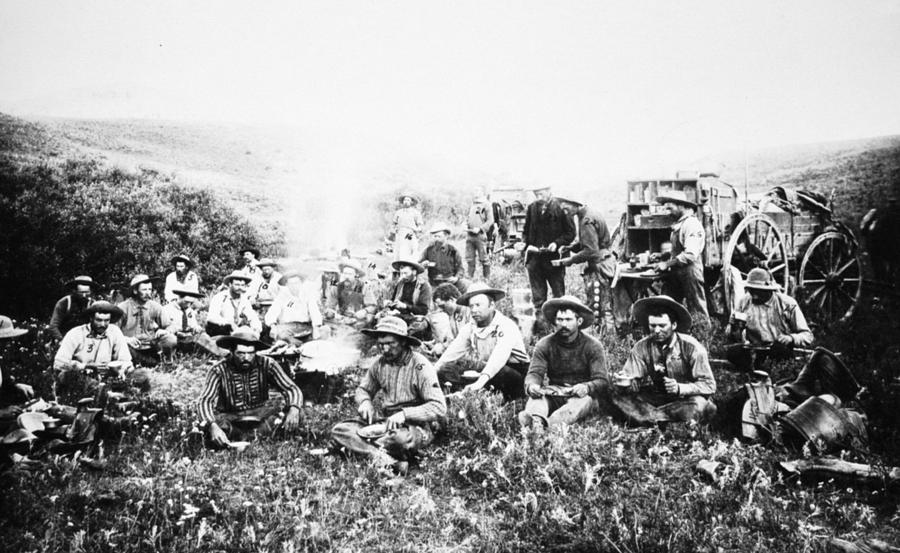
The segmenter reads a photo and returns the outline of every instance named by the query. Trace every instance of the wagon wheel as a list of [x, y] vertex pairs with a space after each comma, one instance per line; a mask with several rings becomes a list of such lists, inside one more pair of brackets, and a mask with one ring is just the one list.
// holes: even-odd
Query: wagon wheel
[[761, 213], [754, 213], [741, 220], [732, 232], [723, 256], [723, 277], [726, 305], [726, 315], [730, 315], [732, 307], [736, 302], [731, 266], [737, 269], [744, 280], [751, 269], [758, 267], [766, 268], [772, 275], [774, 281], [781, 284], [784, 290], [788, 290], [789, 278], [788, 249], [782, 233], [771, 218]]
[[817, 315], [825, 324], [842, 320], [850, 316], [860, 299], [862, 290], [861, 262], [859, 250], [853, 237], [845, 233], [834, 231], [829, 231], [815, 238], [806, 251], [801, 263], [798, 279], [803, 305], [808, 314]]

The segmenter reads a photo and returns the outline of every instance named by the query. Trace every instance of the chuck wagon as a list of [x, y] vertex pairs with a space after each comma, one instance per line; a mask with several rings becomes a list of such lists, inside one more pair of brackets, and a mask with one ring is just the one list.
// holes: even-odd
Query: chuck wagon
[[827, 324], [850, 316], [861, 297], [862, 279], [859, 244], [849, 227], [835, 220], [828, 199], [814, 193], [775, 187], [759, 199], [741, 201], [736, 188], [712, 173], [686, 178], [628, 181], [628, 203], [617, 233], [620, 244], [620, 272], [622, 277], [641, 280], [649, 284], [656, 279], [649, 269], [652, 260], [664, 256], [674, 219], [654, 200], [670, 190], [680, 190], [699, 206], [696, 213], [705, 230], [706, 242], [702, 255], [710, 312], [728, 317], [743, 288], [743, 280], [754, 266], [767, 268], [783, 290], [797, 298], [807, 316], [821, 324]]

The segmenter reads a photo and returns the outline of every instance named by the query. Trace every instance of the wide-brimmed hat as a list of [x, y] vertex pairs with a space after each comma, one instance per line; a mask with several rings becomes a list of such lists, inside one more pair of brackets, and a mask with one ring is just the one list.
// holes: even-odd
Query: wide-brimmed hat
[[402, 203], [403, 199], [405, 198], [409, 198], [413, 201], [412, 202], [414, 205], [419, 203], [419, 201], [417, 197], [411, 194], [400, 194], [397, 198], [398, 202]]
[[228, 335], [217, 337], [215, 341], [218, 346], [224, 349], [232, 350], [238, 345], [246, 345], [253, 346], [257, 351], [270, 348], [270, 346], [259, 340], [258, 335], [250, 329], [244, 328], [240, 328]]
[[743, 287], [761, 290], [780, 290], [780, 286], [774, 282], [770, 273], [765, 268], [753, 268], [749, 273], [746, 281]]
[[239, 253], [242, 257], [245, 252], [249, 252], [253, 254], [255, 258], [259, 259], [260, 255], [260, 250], [256, 248], [252, 247], [244, 247], [240, 249], [238, 253]]
[[189, 267], [193, 267], [194, 263], [191, 258], [184, 254], [177, 254], [171, 258], [171, 263], [174, 265], [176, 262], [181, 261], [185, 263]]
[[248, 283], [252, 282], [252, 277], [238, 270], [235, 270], [223, 279], [223, 283], [227, 285], [231, 283], [234, 280], [243, 280]]
[[447, 223], [443, 222], [435, 222], [429, 231], [429, 234], [433, 234], [443, 232], [449, 234], [453, 233], [450, 227]]
[[688, 199], [686, 193], [681, 190], [671, 190], [657, 196], [656, 201], [659, 204], [663, 204], [669, 202], [685, 205], [696, 208], [698, 204]]
[[586, 328], [593, 324], [595, 316], [592, 310], [581, 302], [578, 298], [570, 295], [565, 295], [558, 298], [554, 298], [549, 300], [544, 303], [541, 309], [547, 321], [554, 322], [558, 311], [562, 309], [566, 309], [574, 311], [579, 316], [583, 318], [583, 322], [579, 326], [581, 329]]
[[282, 286], [286, 285], [288, 280], [292, 278], [297, 277], [302, 280], [306, 280], [307, 276], [306, 274], [300, 271], [296, 270], [292, 270], [284, 273], [279, 280], [278, 284]]
[[256, 263], [257, 267], [262, 267], [266, 266], [277, 267], [278, 264], [271, 258], [262, 258]]
[[153, 279], [149, 276], [145, 274], [136, 274], [130, 281], [129, 287], [132, 288], [146, 282], [152, 282]]
[[551, 187], [551, 185], [536, 185], [528, 189], [531, 190], [529, 191], [535, 192], [543, 190], [549, 190]]
[[494, 301], [497, 301], [505, 297], [506, 293], [500, 289], [490, 287], [487, 283], [481, 282], [475, 282], [470, 284], [465, 293], [460, 296], [456, 301], [457, 305], [467, 306], [472, 297], [483, 294], [486, 295]]
[[571, 206], [576, 209], [583, 207], [583, 203], [577, 201], [564, 198], [557, 197], [555, 199], [561, 204]]
[[98, 288], [100, 286], [95, 282], [93, 281], [92, 277], [85, 275], [80, 275], [66, 282], [65, 286], [70, 288], [80, 284], [83, 285], [87, 285], [94, 289]]
[[203, 297], [203, 294], [196, 291], [180, 288], [176, 288], [171, 291], [171, 293], [177, 296], [186, 296], [198, 299]]
[[394, 270], [399, 270], [401, 266], [408, 266], [412, 268], [420, 275], [425, 270], [423, 266], [416, 262], [409, 260], [398, 260], [391, 263]]
[[338, 271], [341, 272], [344, 268], [349, 268], [353, 269], [356, 273], [358, 277], [365, 276], [366, 272], [359, 264], [352, 260], [346, 260], [338, 263]]
[[635, 319], [643, 326], [648, 325], [648, 312], [658, 307], [665, 308], [673, 314], [677, 323], [679, 332], [688, 332], [692, 325], [692, 318], [689, 312], [683, 305], [666, 295], [657, 296], [641, 299], [634, 303], [633, 308], [633, 314]]
[[395, 316], [385, 316], [380, 319], [374, 329], [363, 329], [361, 332], [370, 336], [391, 335], [405, 340], [413, 346], [419, 346], [422, 342], [418, 339], [408, 335], [408, 324], [402, 319]]
[[19, 337], [27, 333], [27, 329], [16, 328], [10, 318], [6, 316], [0, 315], [0, 339], [7, 339]]
[[91, 317], [96, 313], [107, 313], [111, 315], [111, 321], [115, 322], [122, 317], [124, 313], [121, 308], [107, 301], [102, 300], [92, 303], [84, 312]]

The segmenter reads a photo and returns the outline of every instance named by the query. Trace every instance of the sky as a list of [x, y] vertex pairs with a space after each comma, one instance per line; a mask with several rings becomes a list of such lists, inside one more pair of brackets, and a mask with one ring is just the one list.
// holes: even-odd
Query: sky
[[900, 134], [900, 0], [832, 1], [494, 1], [415, 1], [167, 2], [57, 2], [0, 0], [0, 111], [21, 115], [167, 119], [278, 125], [300, 129], [324, 168], [418, 165], [454, 168], [472, 174], [540, 182], [564, 181], [588, 184], [607, 175], [656, 173], [681, 168], [715, 151]]

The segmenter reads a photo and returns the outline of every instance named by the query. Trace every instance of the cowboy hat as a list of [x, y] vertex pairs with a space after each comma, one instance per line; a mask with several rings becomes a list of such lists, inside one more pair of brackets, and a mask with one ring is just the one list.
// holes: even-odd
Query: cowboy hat
[[364, 329], [360, 332], [375, 337], [382, 335], [391, 335], [405, 340], [415, 347], [421, 345], [421, 341], [414, 337], [408, 335], [408, 325], [403, 319], [393, 316], [385, 316], [380, 319], [374, 329]]
[[260, 255], [260, 250], [256, 248], [252, 247], [244, 247], [237, 252], [242, 256], [245, 252], [249, 252], [253, 254], [255, 258], [259, 259]]
[[295, 277], [304, 280], [306, 279], [306, 275], [302, 272], [295, 270], [291, 270], [293, 271], [288, 271], [284, 273], [281, 277], [278, 282], [279, 285], [283, 286], [287, 284], [288, 280]]
[[760, 290], [771, 290], [775, 291], [780, 290], [780, 286], [774, 282], [770, 273], [765, 268], [753, 268], [749, 273], [746, 282], [744, 283], [744, 287]]
[[576, 315], [583, 318], [583, 322], [578, 326], [583, 329], [589, 327], [594, 321], [595, 316], [592, 310], [586, 306], [577, 298], [571, 295], [564, 295], [564, 296], [546, 301], [541, 308], [546, 320], [551, 322], [555, 321], [556, 315], [559, 310], [565, 309], [574, 311]]
[[444, 232], [448, 234], [452, 233], [450, 226], [444, 222], [436, 222], [429, 231], [429, 234], [433, 234], [441, 232]]
[[346, 268], [352, 268], [356, 273], [358, 277], [362, 277], [366, 274], [364, 269], [358, 264], [355, 261], [349, 260], [345, 261], [338, 262], [338, 269], [340, 273]]
[[99, 285], [93, 281], [92, 277], [85, 275], [80, 275], [71, 280], [67, 281], [65, 284], [66, 287], [73, 287], [80, 284], [83, 285], [87, 285], [94, 289], [99, 287]]
[[203, 297], [203, 294], [196, 291], [180, 288], [182, 289], [174, 289], [170, 292], [178, 296], [185, 296], [194, 298], [198, 299]]
[[502, 290], [490, 287], [485, 282], [476, 282], [469, 285], [466, 292], [459, 297], [456, 301], [457, 305], [468, 306], [470, 299], [477, 295], [486, 295], [495, 302], [505, 297], [506, 293]]
[[194, 263], [187, 255], [183, 254], [177, 254], [171, 258], [171, 263], [174, 265], [176, 262], [181, 261], [185, 263], [189, 267], [193, 267]]
[[528, 189], [534, 192], [545, 190], [549, 190], [551, 187], [551, 185], [537, 185], [530, 188]]
[[411, 194], [402, 194], [397, 197], [397, 201], [401, 203], [402, 203], [405, 198], [410, 198], [413, 204], [418, 204], [418, 198]]
[[10, 318], [6, 316], [0, 315], [0, 339], [6, 339], [15, 338], [26, 334], [29, 330], [16, 328]]
[[278, 264], [271, 258], [262, 258], [256, 263], [257, 267], [261, 267], [268, 266], [277, 267]]
[[121, 318], [124, 313], [121, 308], [109, 302], [101, 300], [93, 303], [85, 311], [85, 313], [92, 317], [96, 313], [106, 313], [111, 315], [111, 321], [115, 321]]
[[408, 266], [414, 269], [418, 273], [416, 274], [421, 274], [425, 270], [423, 266], [413, 261], [409, 260], [399, 260], [392, 262], [391, 266], [395, 270], [399, 270], [401, 266]]
[[234, 280], [242, 280], [248, 283], [252, 281], [253, 278], [238, 270], [235, 270], [223, 279], [223, 283], [227, 285], [231, 283]]
[[648, 322], [648, 312], [658, 307], [668, 310], [676, 319], [672, 322], [677, 322], [679, 332], [688, 332], [692, 324], [692, 317], [685, 307], [667, 295], [659, 295], [638, 300], [633, 306], [633, 317], [643, 326], [647, 326]]
[[582, 208], [584, 204], [580, 202], [563, 198], [557, 196], [556, 199], [560, 204], [569, 205], [576, 209]]
[[259, 340], [257, 334], [248, 328], [240, 328], [228, 335], [224, 336], [220, 336], [215, 339], [217, 345], [224, 349], [233, 350], [238, 345], [246, 345], [253, 346], [257, 351], [269, 348], [270, 346]]
[[687, 198], [687, 196], [685, 192], [681, 190], [672, 190], [662, 193], [657, 196], [656, 201], [659, 204], [663, 204], [667, 202], [675, 203], [685, 205], [696, 208], [697, 204]]
[[130, 289], [143, 283], [152, 282], [152, 278], [145, 274], [136, 274], [131, 280], [129, 285]]

